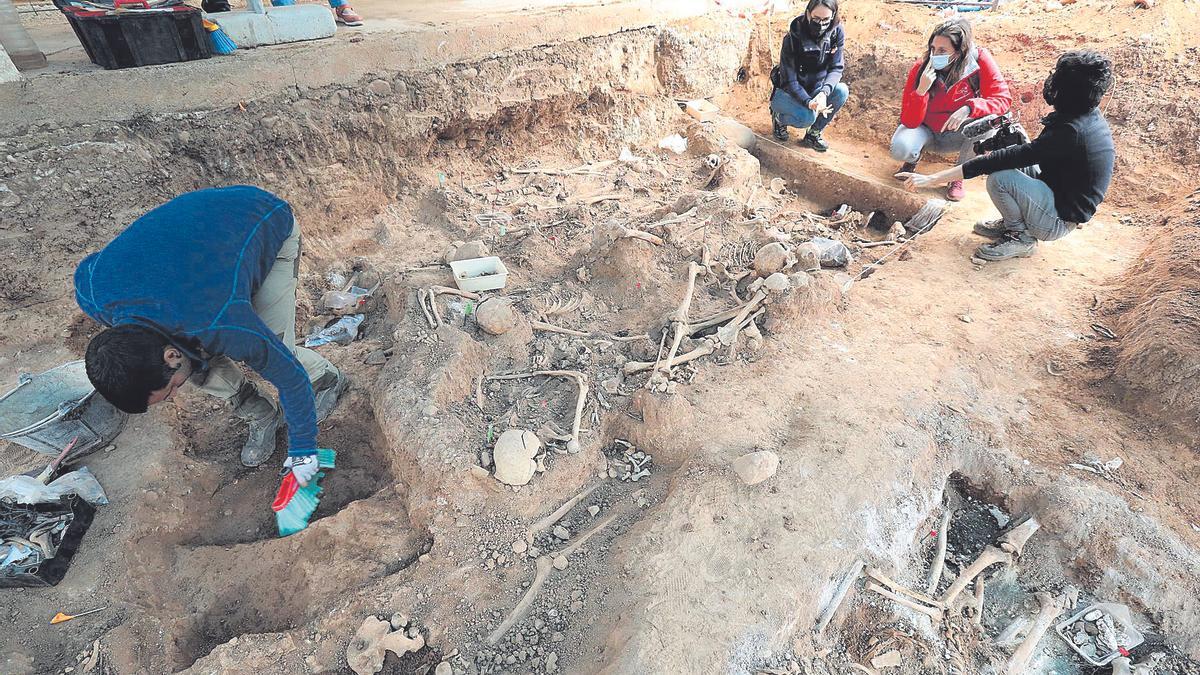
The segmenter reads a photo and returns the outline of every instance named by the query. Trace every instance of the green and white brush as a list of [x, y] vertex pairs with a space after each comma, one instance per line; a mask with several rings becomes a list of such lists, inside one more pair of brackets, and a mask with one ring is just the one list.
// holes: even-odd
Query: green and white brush
[[[318, 506], [323, 488], [319, 485], [325, 474], [319, 471], [306, 486], [301, 486], [295, 478], [294, 474], [289, 470], [283, 478], [272, 507], [275, 512], [278, 530], [281, 537], [296, 533], [306, 528], [312, 515]], [[318, 466], [325, 469], [334, 468], [336, 453], [330, 449], [319, 449], [317, 453]]]

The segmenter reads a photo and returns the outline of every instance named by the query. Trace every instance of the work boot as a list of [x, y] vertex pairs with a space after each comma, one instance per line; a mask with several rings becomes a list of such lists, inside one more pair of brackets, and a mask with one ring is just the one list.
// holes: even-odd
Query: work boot
[[351, 6], [347, 5], [343, 5], [333, 9], [337, 22], [352, 27], [363, 25], [363, 18], [353, 10]]
[[830, 147], [828, 143], [823, 140], [821, 130], [809, 128], [804, 138], [800, 140], [799, 144], [819, 152], [826, 152]]
[[1003, 236], [1007, 230], [1003, 223], [1003, 219], [995, 219], [990, 221], [980, 221], [975, 223], [972, 231], [976, 234], [991, 239], [997, 239]]
[[781, 142], [785, 142], [789, 140], [790, 135], [787, 126], [781, 123], [776, 116], [772, 115], [773, 134], [774, 138]]
[[948, 182], [947, 193], [947, 200], [955, 202], [961, 201], [965, 196], [964, 182], [961, 180], [957, 180]]
[[314, 390], [316, 414], [318, 423], [324, 421], [331, 413], [336, 406], [342, 394], [349, 385], [349, 379], [339, 371], [332, 373], [327, 373], [314, 383]]
[[902, 165], [894, 175], [905, 173], [912, 173], [916, 171], [917, 166], [917, 162], [904, 162]]
[[999, 240], [993, 243], [980, 246], [976, 252], [976, 256], [987, 261], [1000, 261], [1015, 258], [1032, 256], [1037, 247], [1037, 241], [1027, 234], [1015, 232], [1008, 232]]
[[281, 414], [275, 403], [260, 392], [257, 386], [250, 382], [244, 382], [238, 392], [230, 399], [235, 415], [249, 423], [248, 437], [241, 452], [241, 460], [244, 465], [250, 467], [259, 466], [269, 458], [275, 449], [275, 434], [281, 422]]

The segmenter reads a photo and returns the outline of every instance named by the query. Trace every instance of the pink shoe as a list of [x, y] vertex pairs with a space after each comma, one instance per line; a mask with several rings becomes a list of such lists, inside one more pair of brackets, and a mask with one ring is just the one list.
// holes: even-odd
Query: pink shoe
[[947, 199], [951, 201], [961, 201], [965, 196], [964, 182], [961, 180], [958, 180], [949, 182], [947, 192]]
[[337, 22], [351, 27], [363, 25], [363, 18], [355, 12], [351, 6], [347, 5], [343, 5], [333, 9]]

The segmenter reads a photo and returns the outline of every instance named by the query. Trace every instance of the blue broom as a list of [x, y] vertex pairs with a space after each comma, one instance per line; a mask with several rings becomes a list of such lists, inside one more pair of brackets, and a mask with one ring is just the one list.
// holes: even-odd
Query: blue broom
[[203, 28], [209, 33], [212, 45], [213, 51], [221, 55], [226, 55], [231, 54], [237, 50], [237, 46], [220, 27], [217, 23], [207, 19], [202, 19]]
[[[277, 527], [281, 537], [296, 533], [306, 528], [312, 515], [318, 506], [323, 488], [319, 485], [326, 473], [320, 472], [305, 486], [300, 486], [292, 472], [287, 470], [272, 506], [276, 516]], [[336, 453], [330, 449], [319, 449], [317, 454], [319, 468], [334, 468]]]

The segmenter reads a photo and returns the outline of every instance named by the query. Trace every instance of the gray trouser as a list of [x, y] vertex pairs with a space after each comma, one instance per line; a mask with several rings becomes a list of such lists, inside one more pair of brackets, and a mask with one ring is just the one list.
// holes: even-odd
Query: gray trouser
[[[252, 299], [253, 309], [271, 331], [294, 353], [314, 385], [335, 380], [338, 373], [337, 368], [320, 354], [312, 350], [295, 345], [296, 299], [301, 240], [298, 224], [279, 249], [275, 262]], [[210, 395], [230, 401], [237, 415], [249, 419], [258, 419], [275, 413], [277, 409], [272, 399], [256, 394], [245, 387], [247, 381], [241, 367], [230, 358], [222, 355], [210, 359], [210, 367], [205, 380], [195, 382], [199, 389]]]
[[924, 124], [914, 129], [900, 124], [892, 138], [890, 148], [891, 155], [895, 161], [917, 163], [923, 151], [927, 148], [938, 154], [946, 154], [957, 153], [958, 158], [957, 163], [961, 164], [975, 156], [973, 148], [974, 142], [988, 138], [996, 133], [994, 129], [983, 135], [969, 139], [959, 130], [936, 132]]
[[1037, 240], [1050, 241], [1062, 238], [1077, 228], [1077, 224], [1064, 221], [1057, 215], [1054, 193], [1046, 183], [1019, 170], [1004, 170], [989, 175], [987, 179], [987, 189], [992, 201], [1001, 215], [1004, 228]]

